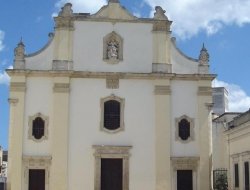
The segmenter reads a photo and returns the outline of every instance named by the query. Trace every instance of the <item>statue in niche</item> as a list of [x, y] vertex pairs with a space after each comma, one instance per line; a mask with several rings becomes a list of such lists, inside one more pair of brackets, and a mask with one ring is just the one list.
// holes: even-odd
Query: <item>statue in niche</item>
[[107, 55], [108, 59], [118, 59], [118, 55], [119, 47], [118, 41], [117, 43], [114, 39], [112, 40], [109, 42], [108, 41], [107, 48]]

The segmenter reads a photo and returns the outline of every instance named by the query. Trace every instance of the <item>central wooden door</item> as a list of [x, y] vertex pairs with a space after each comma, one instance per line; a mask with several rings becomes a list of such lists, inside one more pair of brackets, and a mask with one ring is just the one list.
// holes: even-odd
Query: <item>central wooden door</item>
[[45, 190], [45, 170], [43, 169], [30, 169], [29, 172], [29, 190]]
[[107, 158], [109, 159], [101, 159], [101, 190], [122, 190], [123, 184], [123, 159], [111, 159]]
[[177, 190], [193, 190], [193, 183], [192, 170], [177, 170]]

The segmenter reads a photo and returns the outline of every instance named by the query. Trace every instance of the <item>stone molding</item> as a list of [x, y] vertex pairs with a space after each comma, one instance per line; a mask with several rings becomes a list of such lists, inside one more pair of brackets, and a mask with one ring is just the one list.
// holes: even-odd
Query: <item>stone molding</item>
[[152, 65], [152, 69], [153, 73], [172, 73], [172, 64], [164, 63], [153, 63]]
[[201, 74], [209, 74], [209, 65], [207, 64], [199, 64], [198, 67], [198, 72]]
[[61, 8], [61, 12], [60, 10], [58, 17], [56, 17], [54, 18], [56, 27], [54, 28], [59, 29], [67, 29], [74, 30], [74, 25], [73, 14], [72, 5], [71, 3], [67, 3]]
[[19, 99], [17, 98], [9, 98], [8, 101], [10, 105], [12, 105], [16, 106], [17, 102], [18, 104]]
[[203, 86], [199, 86], [198, 89], [198, 95], [203, 96], [212, 96], [212, 87]]
[[[29, 116], [28, 127], [29, 125], [28, 132], [28, 139], [31, 140], [35, 141], [36, 142], [41, 142], [48, 139], [48, 129], [49, 121], [49, 117], [44, 115], [40, 113], [36, 113], [35, 115], [31, 116]], [[39, 117], [43, 119], [44, 123], [44, 136], [43, 134], [42, 138], [38, 139], [35, 138], [32, 133], [33, 129], [33, 121], [38, 117]]]
[[21, 92], [25, 92], [26, 90], [26, 83], [24, 82], [11, 82], [10, 85], [10, 91]]
[[205, 105], [208, 111], [212, 111], [213, 107], [214, 107], [214, 103], [205, 103]]
[[[106, 35], [103, 39], [103, 60], [108, 63], [111, 64], [116, 64], [123, 60], [123, 39], [120, 35], [113, 31], [113, 32], [110, 33]], [[119, 44], [117, 57], [115, 60], [114, 58], [112, 59], [108, 58], [108, 43], [111, 41], [115, 41]]]
[[170, 27], [172, 23], [172, 21], [168, 21], [162, 20], [158, 21], [158, 20], [154, 22], [153, 25], [153, 32], [158, 31], [164, 32], [168, 32], [170, 31]]
[[56, 70], [60, 71], [67, 70], [73, 70], [73, 61], [63, 60], [53, 60], [52, 66], [52, 70]]
[[[180, 117], [175, 119], [175, 140], [178, 141], [179, 141], [183, 143], [188, 143], [194, 140], [195, 139], [194, 128], [194, 118], [191, 118], [185, 115], [184, 115]], [[190, 135], [187, 140], [184, 140], [180, 138], [179, 133], [179, 123], [182, 119], [186, 119], [190, 124]]]
[[28, 190], [29, 176], [29, 169], [44, 169], [45, 171], [45, 190], [48, 190], [49, 188], [49, 176], [50, 168], [52, 157], [50, 156], [23, 156], [22, 160], [23, 160], [24, 171], [24, 175], [25, 185], [27, 188]]
[[97, 145], [93, 145], [93, 147], [95, 150], [94, 157], [95, 155], [95, 177], [94, 182], [95, 180], [94, 189], [95, 190], [101, 190], [101, 159], [104, 158], [121, 158], [123, 161], [123, 174], [122, 176], [123, 186], [122, 190], [129, 190], [129, 166], [130, 148], [131, 150], [132, 146], [117, 146]]
[[[54, 77], [59, 76], [63, 77], [80, 78], [100, 78], [104, 79], [108, 76], [110, 76], [114, 75], [113, 73], [107, 72], [98, 72], [76, 71], [69, 71], [65, 70], [61, 71], [45, 71], [39, 70], [41, 71], [33, 70], [14, 70], [6, 69], [7, 73], [11, 76], [24, 76], [31, 77], [29, 76], [36, 77]], [[124, 73], [120, 72], [115, 74], [119, 77], [119, 79], [134, 79], [151, 80], [160, 79], [165, 80], [163, 79], [177, 80], [198, 81], [207, 80], [211, 81], [217, 76], [213, 74], [186, 74], [164, 73], [136, 73], [128, 72]]]
[[171, 93], [171, 87], [169, 86], [165, 86], [157, 85], [156, 87], [155, 85], [155, 90], [154, 91], [155, 95], [170, 95]]
[[53, 89], [54, 92], [57, 93], [66, 93], [70, 92], [70, 84], [66, 83], [55, 83]]
[[173, 168], [175, 171], [178, 170], [192, 170], [197, 171], [198, 166], [200, 158], [198, 157], [171, 157], [171, 160]]
[[115, 75], [111, 76], [107, 76], [106, 81], [106, 88], [109, 89], [118, 89], [119, 87], [119, 77]]
[[[125, 129], [124, 118], [125, 99], [123, 98], [121, 98], [114, 95], [112, 95], [101, 99], [100, 103], [101, 111], [100, 128], [100, 130], [108, 133], [116, 133], [122, 131], [126, 130]], [[120, 104], [120, 127], [114, 130], [110, 130], [105, 128], [104, 125], [104, 103], [110, 100], [115, 100], [119, 102]]]

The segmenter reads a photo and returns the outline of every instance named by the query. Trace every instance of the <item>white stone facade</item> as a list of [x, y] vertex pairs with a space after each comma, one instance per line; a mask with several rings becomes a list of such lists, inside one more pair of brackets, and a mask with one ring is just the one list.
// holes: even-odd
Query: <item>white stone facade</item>
[[[45, 48], [33, 54], [16, 57], [14, 69], [7, 71], [11, 77], [10, 96], [10, 129], [9, 146], [10, 165], [8, 183], [8, 190], [28, 190], [26, 172], [30, 169], [34, 168], [44, 169], [46, 174], [46, 190], [70, 190], [91, 189], [100, 190], [100, 169], [100, 158], [123, 158], [123, 183], [122, 190], [134, 190], [138, 189], [149, 190], [177, 190], [177, 170], [192, 170], [192, 189], [210, 190], [211, 186], [211, 124], [211, 111], [212, 95], [211, 82], [216, 75], [209, 74], [206, 53], [202, 63], [197, 59], [191, 59], [184, 55], [177, 49], [173, 39], [171, 41], [170, 28], [171, 24], [160, 7], [156, 7], [155, 18], [145, 19], [136, 18], [122, 8], [118, 1], [108, 1], [110, 2], [94, 15], [83, 15], [72, 13], [71, 4], [66, 4], [55, 20], [56, 24], [55, 32]], [[122, 118], [122, 130], [117, 130], [114, 134], [102, 129], [102, 102], [108, 97], [117, 97], [123, 105]], [[30, 137], [29, 120], [40, 115], [47, 120], [46, 137], [36, 142]], [[188, 119], [192, 126], [190, 141], [179, 141], [176, 137], [177, 126], [175, 121], [179, 118]], [[121, 38], [114, 38], [117, 42], [113, 56], [104, 56], [107, 46], [105, 37], [113, 32], [117, 33]], [[17, 48], [24, 48], [20, 42]]]

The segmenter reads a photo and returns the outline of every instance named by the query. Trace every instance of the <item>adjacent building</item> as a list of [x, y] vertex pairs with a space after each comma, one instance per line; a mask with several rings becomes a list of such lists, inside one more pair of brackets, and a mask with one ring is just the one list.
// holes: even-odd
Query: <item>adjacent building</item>
[[212, 92], [211, 83], [215, 76], [209, 73], [209, 55], [203, 44], [198, 59], [187, 57], [176, 47], [175, 40], [171, 35], [171, 24], [162, 8], [157, 5], [153, 18], [137, 18], [130, 13], [116, 0], [109, 0], [107, 5], [103, 6], [96, 14], [80, 13], [73, 13], [71, 4], [67, 2], [55, 19], [55, 31], [49, 35], [49, 42], [43, 49], [31, 54], [26, 54], [24, 44], [21, 40], [15, 50], [14, 69], [7, 71], [11, 78], [10, 87], [10, 100], [9, 154], [8, 175], [8, 190], [114, 190], [211, 190], [212, 156], [212, 124], [211, 120], [212, 100]]
[[1, 146], [0, 147], [0, 190], [6, 190], [7, 173], [7, 169], [8, 157], [8, 152], [3, 150]]

